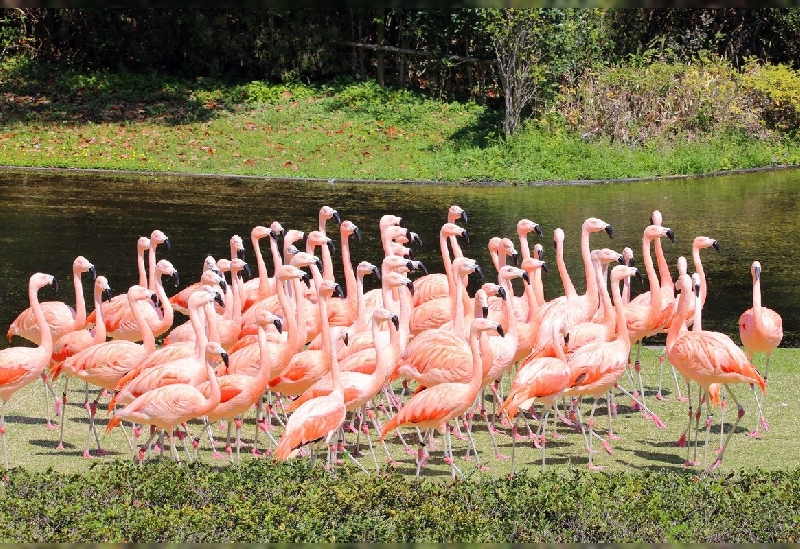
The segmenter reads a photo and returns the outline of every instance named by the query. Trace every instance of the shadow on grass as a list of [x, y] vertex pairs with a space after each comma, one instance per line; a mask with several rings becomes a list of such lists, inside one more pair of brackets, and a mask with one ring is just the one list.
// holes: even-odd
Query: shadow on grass
[[210, 89], [208, 85], [198, 82], [151, 74], [143, 75], [128, 73], [115, 74], [104, 72], [81, 74], [67, 69], [29, 62], [19, 64], [4, 72], [0, 78], [1, 120], [3, 125], [45, 123], [109, 123], [146, 122], [170, 125], [208, 121], [224, 108], [220, 102], [197, 100], [194, 90]]

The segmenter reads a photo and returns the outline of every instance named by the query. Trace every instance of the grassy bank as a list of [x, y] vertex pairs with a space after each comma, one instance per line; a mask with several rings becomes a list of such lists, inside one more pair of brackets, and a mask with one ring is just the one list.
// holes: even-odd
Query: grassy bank
[[0, 165], [72, 168], [97, 168], [168, 172], [353, 179], [528, 182], [554, 180], [599, 179], [685, 175], [795, 163], [800, 160], [800, 144], [786, 139], [754, 139], [735, 132], [711, 132], [688, 139], [653, 137], [644, 144], [583, 135], [571, 130], [557, 114], [529, 124], [511, 140], [500, 139], [501, 111], [491, 105], [440, 102], [411, 92], [381, 88], [373, 83], [334, 83], [320, 86], [272, 85], [261, 82], [229, 84], [201, 79], [190, 81], [155, 75], [80, 73], [7, 61], [0, 72], [0, 94], [3, 98], [0, 139]]

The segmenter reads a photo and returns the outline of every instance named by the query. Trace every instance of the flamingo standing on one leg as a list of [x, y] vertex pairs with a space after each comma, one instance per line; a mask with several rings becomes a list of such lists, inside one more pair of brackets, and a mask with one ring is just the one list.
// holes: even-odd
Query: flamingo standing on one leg
[[[764, 393], [766, 392], [766, 383], [744, 353], [730, 338], [722, 333], [704, 330], [687, 331], [681, 323], [673, 323], [667, 335], [667, 352], [670, 361], [684, 377], [696, 381], [706, 393], [715, 384], [724, 385], [738, 407], [737, 418], [727, 436], [723, 445], [714, 462], [705, 472], [711, 471], [721, 464], [727, 444], [744, 414], [744, 409], [730, 389], [730, 383], [758, 383]], [[690, 303], [689, 294], [692, 290], [692, 281], [690, 275], [686, 274], [679, 278], [677, 286], [681, 293], [678, 305], [678, 316], [683, 318], [687, 314]], [[711, 409], [712, 397], [707, 400], [708, 409], [706, 439], [707, 444], [712, 420]]]
[[8, 472], [9, 466], [5, 420], [5, 408], [8, 401], [14, 393], [40, 376], [50, 361], [53, 347], [52, 335], [38, 298], [38, 290], [47, 285], [53, 284], [57, 288], [54, 276], [42, 273], [36, 273], [30, 277], [28, 289], [30, 305], [40, 329], [40, 343], [36, 348], [24, 347], [9, 347], [0, 351], [0, 418], [0, 434], [2, 441], [5, 468]]
[[[781, 316], [773, 310], [761, 305], [761, 265], [759, 261], [754, 261], [750, 267], [753, 283], [753, 306], [742, 314], [739, 319], [739, 331], [741, 340], [748, 358], [752, 362], [753, 354], [764, 352], [766, 356], [766, 363], [763, 376], [764, 383], [767, 383], [768, 368], [771, 355], [781, 342], [783, 333]], [[750, 435], [756, 437], [760, 436], [759, 426], [768, 431], [769, 427], [763, 415], [764, 397], [761, 401], [761, 406], [755, 429]]]

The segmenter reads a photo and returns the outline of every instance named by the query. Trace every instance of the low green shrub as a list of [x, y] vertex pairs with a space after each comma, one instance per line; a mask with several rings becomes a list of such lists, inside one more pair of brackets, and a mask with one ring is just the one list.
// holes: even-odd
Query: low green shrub
[[701, 477], [688, 473], [643, 472], [606, 474], [574, 469], [543, 474], [523, 473], [510, 480], [483, 477], [458, 481], [416, 480], [393, 474], [365, 475], [350, 467], [338, 469], [335, 477], [302, 459], [278, 465], [266, 460], [245, 462], [240, 468], [154, 463], [141, 467], [125, 463], [101, 464], [83, 475], [13, 470], [3, 488], [0, 506], [0, 540], [34, 542], [228, 542], [233, 541], [266, 542], [608, 542], [795, 542], [800, 531], [800, 470], [742, 471], [735, 474]]

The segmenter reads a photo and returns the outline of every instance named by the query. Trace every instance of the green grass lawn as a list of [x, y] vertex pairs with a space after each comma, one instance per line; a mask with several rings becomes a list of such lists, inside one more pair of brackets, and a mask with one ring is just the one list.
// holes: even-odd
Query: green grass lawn
[[[68, 473], [86, 472], [96, 462], [133, 459], [120, 429], [105, 433], [107, 398], [100, 404], [97, 423], [102, 445], [110, 454], [90, 460], [84, 459], [82, 454], [88, 430], [87, 414], [83, 407], [83, 383], [71, 380], [65, 426], [65, 450], [57, 450], [58, 430], [46, 430], [44, 415], [44, 388], [39, 380], [12, 396], [6, 410], [7, 433], [11, 467], [22, 467], [31, 471], [53, 470]], [[631, 471], [700, 471], [699, 467], [688, 469], [682, 466], [687, 451], [675, 445], [687, 422], [687, 408], [685, 403], [678, 402], [670, 368], [664, 371], [664, 401], [653, 399], [658, 377], [658, 348], [643, 348], [643, 369], [647, 403], [667, 426], [658, 430], [653, 422], [630, 410], [630, 400], [618, 392], [619, 415], [614, 422], [614, 432], [622, 438], [611, 442], [614, 455], [609, 455], [595, 442], [595, 462], [608, 472]], [[769, 388], [765, 411], [770, 427], [759, 440], [745, 436], [755, 425], [757, 411], [749, 386], [735, 386], [736, 395], [745, 407], [746, 413], [730, 443], [719, 471], [728, 473], [756, 467], [769, 470], [794, 469], [800, 466], [800, 447], [798, 443], [793, 388], [798, 384], [800, 351], [792, 349], [778, 349], [773, 356], [770, 367]], [[560, 424], [561, 439], [548, 438], [547, 464], [553, 468], [586, 468], [587, 456], [580, 433]], [[482, 463], [489, 468], [480, 475], [505, 476], [510, 472], [509, 460], [495, 459], [485, 425], [476, 416], [475, 435]], [[517, 470], [539, 471], [541, 455], [528, 441], [518, 443], [516, 455]], [[443, 463], [441, 450], [444, 439], [438, 437], [428, 465], [423, 471], [423, 476], [446, 479], [450, 477], [449, 466]], [[413, 457], [405, 454], [398, 438], [388, 439], [388, 449], [399, 463], [394, 470], [403, 475], [414, 475], [415, 467]], [[467, 474], [476, 474], [475, 462], [463, 460], [467, 444], [453, 437], [457, 466]], [[721, 409], [716, 409], [714, 415], [708, 459], [710, 465], [720, 441], [719, 424]], [[242, 460], [255, 459], [248, 453], [254, 430], [254, 414], [245, 420], [244, 437], [248, 446], [242, 450]], [[199, 447], [199, 460], [224, 466], [228, 461], [212, 459], [208, 442], [204, 438]], [[606, 436], [607, 420], [605, 406], [601, 404], [596, 414], [599, 435]], [[502, 454], [511, 454], [511, 441], [507, 430], [497, 438]], [[726, 430], [735, 418], [735, 409], [731, 400], [726, 416]], [[222, 451], [226, 431], [214, 428], [214, 435]], [[369, 470], [375, 470], [370, 456], [367, 452], [359, 461]], [[404, 435], [411, 444], [417, 440], [414, 430], [404, 430]], [[381, 468], [385, 468], [385, 454], [378, 446], [376, 450]], [[201, 433], [201, 423], [194, 421], [190, 424], [193, 434]], [[763, 369], [764, 357], [759, 355], [755, 360], [756, 365]], [[62, 378], [57, 381], [56, 391], [60, 394], [64, 386]], [[262, 432], [259, 438], [263, 447], [267, 440]], [[624, 378], [622, 386], [630, 389], [630, 383]], [[348, 440], [353, 442], [355, 434], [347, 434]], [[91, 449], [95, 455], [95, 444], [92, 438]], [[491, 401], [487, 399], [487, 405], [491, 412]]]

